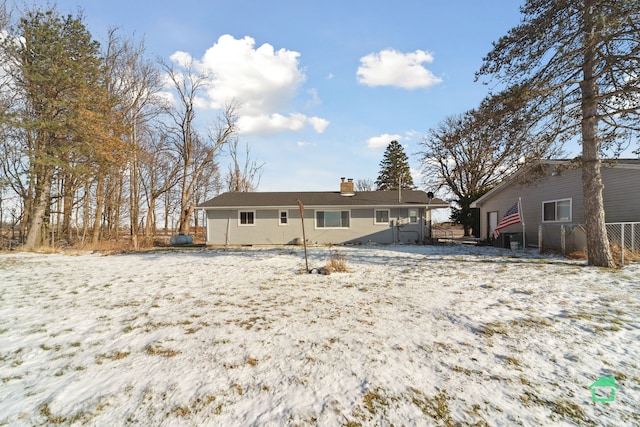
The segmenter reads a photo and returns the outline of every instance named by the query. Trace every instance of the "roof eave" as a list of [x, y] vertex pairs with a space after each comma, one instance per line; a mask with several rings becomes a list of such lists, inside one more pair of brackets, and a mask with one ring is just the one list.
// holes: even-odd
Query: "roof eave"
[[[428, 209], [434, 209], [449, 208], [450, 204], [447, 203], [441, 204], [419, 202], [409, 203], [376, 204], [360, 205], [356, 204], [352, 205], [313, 205], [311, 204], [305, 205], [305, 208], [313, 209], [324, 208], [382, 208], [405, 207], [424, 207]], [[196, 209], [203, 210], [217, 210], [240, 209], [298, 209], [299, 205], [226, 205], [222, 206], [197, 206]]]

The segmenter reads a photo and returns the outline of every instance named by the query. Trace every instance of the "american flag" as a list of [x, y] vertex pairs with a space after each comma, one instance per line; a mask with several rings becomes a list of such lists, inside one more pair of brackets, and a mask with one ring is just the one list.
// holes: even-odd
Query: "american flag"
[[507, 227], [511, 225], [517, 224], [521, 222], [521, 218], [519, 210], [519, 202], [516, 202], [511, 208], [510, 207], [494, 229], [493, 236], [495, 240], [499, 235], [499, 230]]

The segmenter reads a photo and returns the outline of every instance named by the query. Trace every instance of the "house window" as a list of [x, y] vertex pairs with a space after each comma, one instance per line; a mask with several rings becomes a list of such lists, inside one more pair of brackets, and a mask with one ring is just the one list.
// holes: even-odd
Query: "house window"
[[287, 225], [288, 223], [288, 211], [286, 210], [282, 210], [280, 211], [279, 212], [279, 225]]
[[543, 202], [543, 222], [560, 222], [571, 221], [571, 209], [572, 199], [564, 199], [560, 200], [547, 201]]
[[417, 223], [418, 221], [418, 211], [415, 209], [409, 209], [408, 214], [410, 223]]
[[381, 224], [388, 225], [389, 223], [389, 219], [390, 215], [389, 210], [383, 209], [380, 210], [376, 209], [375, 211], [375, 215], [374, 224]]
[[316, 228], [349, 228], [350, 224], [350, 211], [347, 210], [343, 211], [316, 211]]
[[239, 211], [239, 225], [242, 226], [250, 226], [255, 225], [255, 211]]

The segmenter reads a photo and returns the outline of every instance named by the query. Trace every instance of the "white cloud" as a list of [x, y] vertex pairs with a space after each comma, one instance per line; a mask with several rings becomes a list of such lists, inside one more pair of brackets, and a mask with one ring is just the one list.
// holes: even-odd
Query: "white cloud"
[[311, 124], [316, 132], [319, 133], [323, 133], [325, 129], [326, 129], [330, 122], [327, 120], [319, 117], [313, 116], [315, 117], [311, 117], [307, 118], [307, 122]]
[[368, 86], [394, 86], [409, 89], [425, 88], [440, 83], [442, 80], [421, 64], [425, 63], [429, 63], [433, 62], [433, 55], [428, 52], [420, 50], [410, 53], [402, 53], [392, 49], [387, 49], [379, 52], [370, 54], [365, 56], [360, 59], [361, 64], [357, 71], [357, 76], [358, 82]]
[[306, 147], [316, 147], [317, 145], [317, 143], [314, 143], [302, 141], [298, 141], [297, 144], [297, 146], [301, 148]]
[[318, 133], [323, 133], [329, 123], [327, 120], [317, 117], [309, 117], [300, 113], [292, 113], [286, 116], [279, 113], [274, 113], [269, 115], [265, 114], [255, 115], [243, 115], [239, 117], [238, 124], [238, 129], [241, 134], [262, 134], [264, 135], [282, 132], [293, 132], [303, 130], [308, 124]]
[[370, 138], [367, 143], [368, 148], [375, 149], [386, 148], [389, 143], [394, 140], [398, 141], [402, 140], [402, 136], [397, 134], [391, 135], [386, 133], [379, 136]]
[[209, 91], [209, 95], [215, 107], [219, 108], [232, 98], [240, 101], [246, 114], [258, 114], [268, 112], [275, 112], [286, 108], [290, 100], [296, 95], [299, 88], [305, 79], [304, 73], [298, 69], [299, 52], [282, 49], [275, 51], [270, 44], [264, 44], [256, 48], [254, 38], [246, 37], [238, 40], [229, 35], [222, 35], [214, 45], [207, 50], [202, 60], [203, 66], [214, 75]]
[[[299, 52], [283, 49], [275, 50], [273, 46], [266, 43], [256, 47], [255, 40], [248, 36], [238, 40], [230, 35], [223, 35], [207, 50], [201, 60], [193, 61], [198, 70], [212, 77], [207, 85], [207, 99], [209, 108], [222, 109], [228, 103], [233, 101], [239, 104], [239, 128], [241, 133], [262, 133], [266, 134], [287, 131], [299, 131], [310, 125], [316, 132], [323, 132], [329, 122], [316, 117], [308, 117], [303, 114], [289, 111], [291, 102], [297, 95], [306, 78], [305, 74], [299, 67]], [[192, 58], [187, 52], [175, 52], [170, 59], [178, 64], [188, 64]], [[313, 101], [314, 94], [310, 92]]]
[[424, 176], [423, 171], [422, 171], [418, 169], [410, 168], [410, 173], [414, 183], [418, 183], [421, 182]]
[[317, 89], [313, 88], [308, 90], [307, 91], [307, 95], [308, 93], [310, 99], [308, 100], [306, 104], [306, 108], [310, 108], [314, 106], [321, 105], [322, 103], [318, 95]]
[[194, 60], [192, 56], [189, 53], [181, 51], [176, 52], [170, 56], [170, 60], [175, 63], [181, 66], [182, 67], [188, 67], [190, 63]]
[[413, 130], [409, 130], [405, 132], [405, 134], [407, 139], [412, 139], [417, 136], [420, 136], [421, 134], [420, 132]]

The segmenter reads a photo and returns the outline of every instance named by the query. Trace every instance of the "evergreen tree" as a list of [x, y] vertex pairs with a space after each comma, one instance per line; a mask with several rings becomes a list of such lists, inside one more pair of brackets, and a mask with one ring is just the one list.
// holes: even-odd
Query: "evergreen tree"
[[103, 129], [96, 123], [104, 123], [102, 110], [101, 60], [99, 56], [99, 44], [93, 40], [80, 18], [59, 15], [55, 9], [35, 9], [27, 12], [17, 25], [14, 37], [6, 37], [1, 44], [2, 56], [7, 59], [2, 70], [10, 75], [22, 102], [4, 118], [9, 120], [9, 125], [22, 130], [25, 137], [21, 148], [28, 158], [29, 196], [25, 203], [25, 220], [29, 227], [24, 248], [32, 249], [40, 244], [42, 227], [46, 226], [52, 198], [51, 191], [54, 177], [79, 161], [70, 159], [77, 158], [86, 159], [90, 150], [86, 136], [90, 133], [92, 140], [100, 139], [91, 130]]
[[402, 189], [415, 189], [408, 162], [408, 158], [399, 142], [394, 140], [390, 142], [385, 151], [383, 159], [380, 164], [381, 169], [375, 184], [378, 190], [396, 190], [401, 186]]

